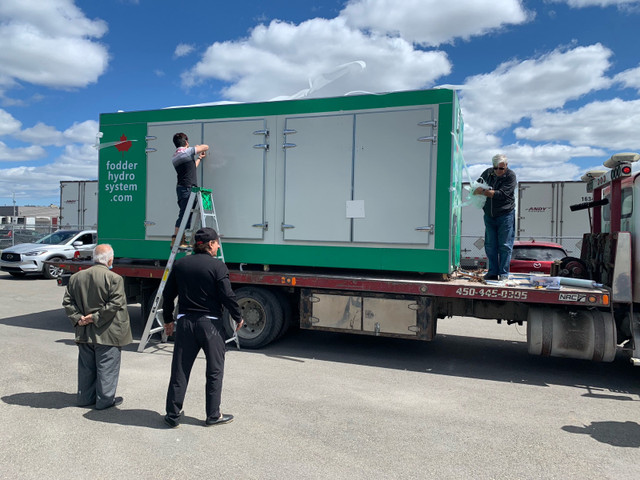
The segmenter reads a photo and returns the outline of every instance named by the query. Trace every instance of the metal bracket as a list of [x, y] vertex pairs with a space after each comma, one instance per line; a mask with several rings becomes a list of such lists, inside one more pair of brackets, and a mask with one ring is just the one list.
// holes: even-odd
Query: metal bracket
[[298, 145], [291, 143], [284, 143], [282, 147], [284, 149], [296, 147]]
[[283, 223], [281, 226], [281, 228], [284, 232], [285, 229], [291, 229], [296, 227], [294, 225], [286, 224]]
[[264, 149], [266, 151], [270, 150], [269, 149], [269, 144], [257, 144], [253, 146], [253, 148], [258, 149]]
[[264, 223], [253, 224], [252, 227], [261, 228], [266, 231], [267, 229], [268, 231], [268, 222], [264, 222]]
[[156, 222], [150, 221], [144, 221], [144, 225], [145, 227], [152, 226], [156, 225]]
[[436, 144], [437, 140], [437, 138], [434, 134], [434, 136], [427, 136], [419, 137], [417, 140], [421, 142], [431, 142], [434, 144]]
[[145, 153], [147, 153], [156, 152], [157, 150], [156, 148], [148, 147], [145, 149]]
[[434, 233], [434, 225], [432, 224], [428, 226], [426, 226], [416, 227], [415, 230], [418, 231], [426, 232], [430, 233]]
[[423, 121], [418, 123], [418, 126], [430, 126], [434, 128], [437, 127], [437, 120], [431, 120], [427, 121]]

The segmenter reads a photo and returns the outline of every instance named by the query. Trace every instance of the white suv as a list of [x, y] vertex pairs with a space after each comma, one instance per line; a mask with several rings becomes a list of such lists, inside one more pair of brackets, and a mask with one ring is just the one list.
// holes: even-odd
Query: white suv
[[42, 274], [47, 278], [57, 278], [63, 271], [54, 265], [45, 266], [43, 262], [48, 261], [58, 261], [91, 257], [97, 242], [97, 232], [93, 230], [59, 230], [33, 243], [18, 244], [3, 250], [0, 259], [0, 270], [8, 272], [13, 276], [23, 276], [28, 273], [35, 273]]

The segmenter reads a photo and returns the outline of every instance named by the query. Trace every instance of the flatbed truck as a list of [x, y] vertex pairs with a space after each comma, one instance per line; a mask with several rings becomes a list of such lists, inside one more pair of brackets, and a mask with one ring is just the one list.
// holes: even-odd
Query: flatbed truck
[[[200, 171], [201, 186], [213, 189], [227, 266], [246, 324], [238, 333], [242, 347], [259, 348], [279, 339], [290, 327], [429, 341], [435, 339], [438, 319], [454, 316], [467, 316], [527, 325], [528, 350], [532, 354], [611, 362], [619, 352], [627, 354], [635, 364], [640, 357], [640, 289], [631, 279], [640, 268], [634, 218], [640, 210], [638, 188], [629, 162], [638, 158], [623, 154], [606, 174], [590, 181], [587, 188], [595, 200], [579, 207], [593, 210], [593, 231], [584, 234], [581, 256], [558, 266], [553, 277], [539, 278], [512, 273], [508, 281], [492, 282], [460, 268], [460, 218], [462, 174], [462, 121], [455, 91], [437, 90], [357, 97], [108, 114], [101, 116], [98, 228], [99, 242], [112, 244], [116, 252], [114, 271], [124, 277], [129, 303], [140, 302], [145, 320], [164, 272], [176, 213], [170, 140], [173, 133], [187, 130], [191, 144], [212, 143], [213, 156], [205, 159]], [[68, 261], [59, 265], [72, 274], [91, 263]]]

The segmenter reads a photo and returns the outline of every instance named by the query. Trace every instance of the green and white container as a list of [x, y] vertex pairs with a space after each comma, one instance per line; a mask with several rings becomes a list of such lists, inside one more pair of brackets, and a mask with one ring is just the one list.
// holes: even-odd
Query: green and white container
[[450, 273], [459, 262], [459, 229], [463, 126], [455, 91], [442, 89], [370, 95], [244, 104], [234, 104], [101, 114], [100, 119], [101, 142], [99, 176], [99, 240], [113, 245], [117, 257], [166, 260], [178, 210], [175, 191], [176, 175], [170, 160], [175, 150], [172, 139], [176, 132], [186, 132], [191, 146], [203, 143], [212, 147], [198, 169], [200, 186], [212, 189], [227, 263], [442, 273]]

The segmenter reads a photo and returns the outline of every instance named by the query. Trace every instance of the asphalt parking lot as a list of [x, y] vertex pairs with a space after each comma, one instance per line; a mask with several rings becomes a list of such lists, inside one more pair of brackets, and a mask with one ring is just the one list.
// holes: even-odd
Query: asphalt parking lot
[[429, 343], [298, 330], [260, 351], [228, 351], [222, 410], [236, 416], [234, 423], [204, 428], [204, 357], [196, 362], [186, 398], [184, 423], [177, 429], [167, 429], [162, 421], [173, 344], [155, 344], [142, 353], [135, 352], [141, 331], [139, 305], [130, 306], [136, 342], [124, 351], [118, 393], [125, 403], [107, 412], [75, 407], [77, 353], [71, 327], [61, 307], [63, 291], [54, 281], [37, 278], [16, 279], [0, 272], [0, 412], [2, 419], [0, 479], [162, 478], [289, 479], [614, 479], [640, 476], [640, 372], [621, 358], [610, 364], [528, 356], [525, 341], [526, 328], [464, 318], [441, 320], [437, 339]]

